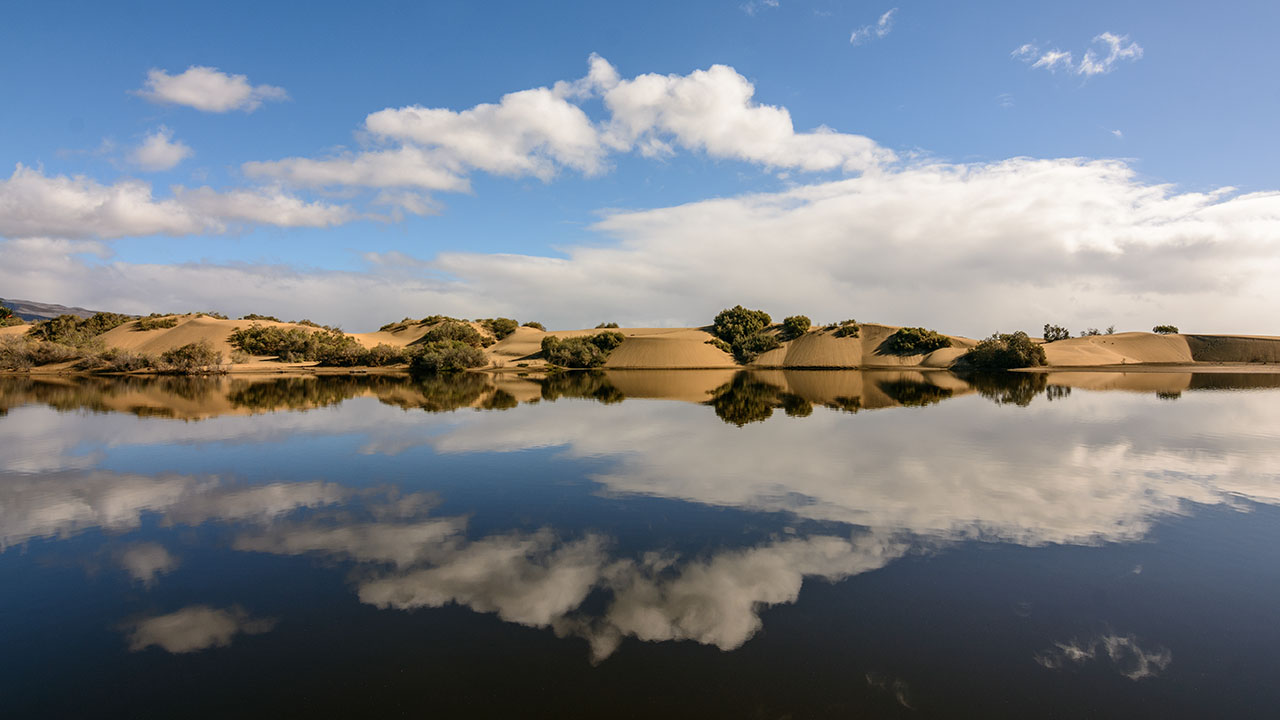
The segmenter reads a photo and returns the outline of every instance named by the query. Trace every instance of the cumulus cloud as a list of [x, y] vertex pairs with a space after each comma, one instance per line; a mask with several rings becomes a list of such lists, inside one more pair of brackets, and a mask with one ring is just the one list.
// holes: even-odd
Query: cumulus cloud
[[264, 101], [288, 99], [288, 94], [283, 88], [267, 85], [252, 85], [245, 75], [223, 73], [216, 68], [204, 66], [191, 66], [185, 71], [174, 76], [161, 69], [150, 69], [143, 88], [136, 93], [155, 103], [183, 105], [207, 112], [222, 113], [237, 110], [251, 112], [259, 107]]
[[275, 620], [250, 617], [243, 609], [236, 607], [222, 609], [201, 605], [193, 605], [168, 614], [144, 618], [132, 624], [128, 631], [129, 649], [136, 652], [154, 646], [175, 654], [194, 652], [214, 647], [228, 647], [235, 635], [266, 633], [274, 627]]
[[106, 186], [85, 176], [47, 176], [41, 171], [18, 164], [9, 179], [0, 181], [0, 236], [12, 238], [48, 237], [72, 239], [157, 235], [184, 235], [225, 232], [235, 223], [266, 224], [287, 227], [325, 227], [348, 221], [354, 216], [350, 208], [319, 202], [307, 202], [276, 189], [242, 189], [219, 191], [206, 187], [191, 189], [176, 187], [170, 198], [156, 198], [149, 183], [127, 178]]
[[[320, 158], [297, 157], [246, 163], [242, 169], [250, 177], [275, 179], [306, 187], [412, 188], [452, 192], [468, 191], [471, 171], [550, 180], [564, 168], [592, 176], [606, 171], [609, 153], [638, 151], [647, 156], [662, 156], [680, 148], [772, 167], [813, 171], [826, 170], [863, 171], [894, 160], [894, 154], [865, 137], [822, 128], [797, 133], [787, 109], [754, 102], [755, 87], [734, 69], [720, 64], [685, 75], [644, 75], [624, 80], [607, 60], [592, 54], [585, 78], [507, 94], [498, 101], [459, 111], [417, 105], [369, 113], [361, 130], [376, 145], [361, 151]], [[577, 103], [597, 96], [602, 99], [609, 116], [596, 123]]]
[[[1047, 318], [1076, 325], [1105, 324], [1144, 328], [1170, 317], [1182, 318], [1181, 326], [1228, 332], [1280, 332], [1267, 309], [1280, 300], [1273, 278], [1280, 270], [1280, 193], [1184, 192], [1145, 182], [1123, 161], [1017, 159], [974, 165], [929, 164], [791, 189], [608, 215], [593, 228], [614, 243], [563, 248], [564, 257], [448, 252], [426, 259], [418, 274], [378, 265], [352, 272], [308, 272], [282, 267], [112, 264], [112, 274], [98, 272], [56, 243], [7, 244], [0, 279], [12, 294], [60, 292], [65, 301], [91, 307], [103, 297], [128, 298], [142, 288], [188, 298], [187, 307], [244, 294], [245, 312], [274, 307], [276, 313], [318, 316], [359, 328], [385, 316], [419, 313], [421, 308], [465, 316], [528, 313], [561, 328], [594, 324], [602, 313], [631, 324], [698, 325], [724, 307], [727, 297], [783, 315], [796, 312], [835, 319], [858, 307], [860, 317], [895, 324], [928, 324], [970, 336], [984, 336], [996, 328], [1038, 327]], [[130, 225], [154, 228], [174, 219], [196, 217], [184, 204], [181, 212], [140, 214]], [[97, 229], [121, 235], [121, 214], [102, 211], [83, 215], [105, 218]], [[153, 210], [179, 204], [147, 199], [138, 206]], [[79, 210], [66, 217], [48, 214], [48, 222], [66, 226]], [[14, 200], [15, 212], [30, 214], [30, 207]], [[85, 232], [89, 220], [78, 220], [74, 232]]]
[[865, 25], [856, 29], [851, 33], [849, 42], [854, 45], [860, 45], [874, 38], [878, 39], [886, 37], [892, 30], [894, 16], [899, 8], [893, 8], [882, 14], [874, 25]]
[[165, 547], [156, 543], [138, 543], [128, 547], [120, 556], [120, 564], [135, 580], [147, 585], [152, 584], [157, 576], [170, 572], [177, 568], [180, 563]]
[[1086, 77], [1110, 72], [1120, 60], [1136, 61], [1143, 56], [1143, 48], [1135, 42], [1130, 41], [1128, 35], [1119, 35], [1109, 32], [1104, 32], [1093, 39], [1094, 44], [1103, 44], [1106, 48], [1105, 56], [1092, 49], [1087, 50], [1079, 63], [1074, 63], [1072, 52], [1057, 49], [1043, 50], [1029, 42], [1012, 51], [1011, 56], [1028, 64], [1034, 69], [1044, 69], [1054, 73], [1059, 69]]
[[1033, 656], [1036, 662], [1047, 669], [1058, 670], [1095, 661], [1106, 662], [1118, 673], [1134, 681], [1158, 676], [1172, 663], [1172, 653], [1164, 647], [1143, 648], [1133, 635], [1104, 634], [1083, 642], [1078, 641], [1060, 642]]
[[161, 126], [148, 134], [144, 140], [130, 155], [130, 161], [142, 169], [150, 171], [161, 171], [173, 168], [183, 160], [193, 155], [194, 151], [188, 146], [180, 141], [173, 140], [173, 132], [165, 126]]

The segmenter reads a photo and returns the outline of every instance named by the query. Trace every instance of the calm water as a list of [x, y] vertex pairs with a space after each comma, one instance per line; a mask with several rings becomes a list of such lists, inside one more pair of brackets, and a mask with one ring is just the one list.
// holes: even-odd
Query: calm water
[[824, 372], [631, 372], [552, 379], [464, 377], [425, 383], [397, 377], [113, 381], [0, 379], [0, 713], [5, 717], [387, 716], [432, 717], [1273, 717], [1280, 690], [1280, 375], [1064, 374], [966, 382], [948, 374]]

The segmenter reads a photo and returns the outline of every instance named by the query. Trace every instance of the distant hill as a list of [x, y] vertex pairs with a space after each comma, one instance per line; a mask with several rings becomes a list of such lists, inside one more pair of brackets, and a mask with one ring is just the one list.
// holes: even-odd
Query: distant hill
[[27, 321], [39, 321], [49, 319], [64, 314], [70, 314], [83, 318], [87, 318], [93, 315], [98, 311], [77, 307], [70, 307], [57, 304], [42, 303], [26, 300], [6, 298], [0, 298], [0, 304], [10, 308], [15, 315]]

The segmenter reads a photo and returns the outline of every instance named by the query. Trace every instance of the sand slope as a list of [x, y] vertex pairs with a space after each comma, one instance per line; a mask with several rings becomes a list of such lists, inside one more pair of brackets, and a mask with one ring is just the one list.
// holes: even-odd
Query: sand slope
[[782, 347], [763, 354], [751, 364], [756, 367], [783, 368], [879, 368], [908, 367], [946, 368], [977, 342], [966, 338], [951, 335], [952, 347], [915, 355], [900, 355], [884, 352], [883, 344], [899, 327], [868, 323], [862, 323], [858, 337], [836, 338], [834, 330], [816, 329], [794, 340], [784, 343]]

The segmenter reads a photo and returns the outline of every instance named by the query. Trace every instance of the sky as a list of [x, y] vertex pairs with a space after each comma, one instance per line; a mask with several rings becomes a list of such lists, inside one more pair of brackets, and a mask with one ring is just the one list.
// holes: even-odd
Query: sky
[[132, 313], [218, 310], [236, 316], [252, 312], [368, 330], [407, 316], [514, 317], [555, 327], [704, 325], [719, 309], [741, 303], [773, 314], [927, 326], [972, 337], [1055, 324], [1137, 331], [1170, 322], [1186, 331], [1280, 334], [1280, 144], [1273, 129], [1280, 109], [1279, 5], [1272, 2], [990, 3], [751, 0], [713, 3], [378, 3], [349, 4], [23, 3], [6, 6], [0, 45], [0, 296]]

